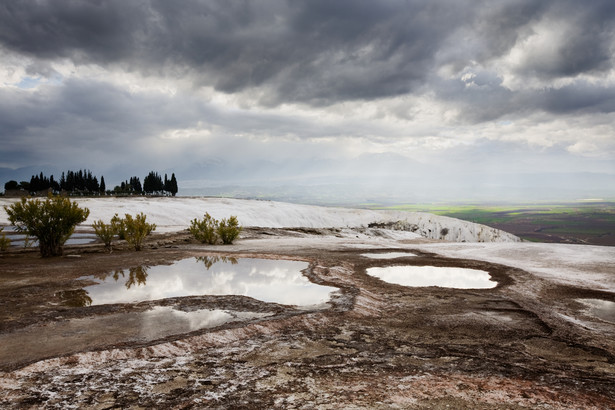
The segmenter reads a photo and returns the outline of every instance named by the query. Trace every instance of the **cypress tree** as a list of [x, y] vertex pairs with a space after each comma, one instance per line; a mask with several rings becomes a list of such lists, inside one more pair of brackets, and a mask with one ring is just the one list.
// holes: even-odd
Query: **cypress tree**
[[30, 192], [34, 192], [37, 190], [38, 184], [38, 177], [36, 177], [33, 175], [32, 174], [29, 185], [30, 187]]
[[66, 179], [65, 174], [63, 171], [61, 176], [60, 183], [60, 190], [67, 190], [66, 183]]
[[54, 192], [58, 192], [60, 191], [60, 187], [59, 183], [55, 181], [53, 175], [51, 175], [49, 179], [49, 186]]
[[170, 182], [170, 191], [173, 197], [174, 196], [175, 196], [178, 191], [178, 187], [176, 178], [174, 173], [172, 173], [172, 176]]
[[80, 191], [83, 191], [85, 188], [84, 177], [82, 169], [81, 171], [80, 169], [76, 176], [76, 186], [75, 188]]

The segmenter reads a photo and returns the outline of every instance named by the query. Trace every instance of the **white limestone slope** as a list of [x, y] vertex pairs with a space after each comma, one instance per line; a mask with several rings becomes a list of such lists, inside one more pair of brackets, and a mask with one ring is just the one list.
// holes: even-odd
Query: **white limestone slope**
[[[391, 228], [414, 233], [418, 237], [441, 239], [454, 242], [520, 242], [519, 238], [511, 234], [482, 225], [447, 217], [424, 213], [396, 211], [385, 211], [311, 206], [269, 201], [195, 197], [157, 198], [135, 197], [137, 198], [94, 198], [74, 199], [82, 206], [90, 209], [90, 215], [85, 224], [91, 224], [96, 220], [109, 221], [116, 212], [121, 216], [126, 213], [134, 214], [141, 212], [147, 215], [147, 219], [157, 225], [157, 232], [171, 232], [186, 229], [193, 218], [201, 218], [206, 211], [218, 220], [235, 214], [243, 226], [282, 228], [298, 227], [313, 228], [352, 228], [367, 227], [371, 224], [388, 224]], [[8, 224], [7, 216], [3, 208], [0, 208], [0, 224]], [[1, 198], [0, 205], [12, 204], [16, 199]]]
[[576, 286], [584, 288], [615, 292], [615, 247], [552, 243], [534, 243], [528, 242], [512, 244], [498, 243], [453, 243], [437, 242], [439, 243], [417, 244], [415, 248], [452, 258], [475, 259], [501, 264], [518, 268], [554, 283]]

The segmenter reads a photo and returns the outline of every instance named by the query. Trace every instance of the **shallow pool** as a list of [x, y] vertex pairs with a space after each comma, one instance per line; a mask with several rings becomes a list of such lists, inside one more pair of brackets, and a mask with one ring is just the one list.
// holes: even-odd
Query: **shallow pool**
[[578, 299], [578, 301], [586, 305], [590, 308], [589, 313], [603, 320], [610, 322], [615, 323], [615, 302], [608, 301], [600, 299]]
[[388, 267], [376, 267], [367, 269], [368, 274], [390, 283], [413, 287], [423, 287], [434, 286], [451, 288], [470, 289], [479, 289], [492, 288], [496, 286], [497, 282], [493, 281], [489, 273], [485, 271], [465, 268], [449, 267], [421, 266], [392, 266]]
[[416, 256], [416, 255], [412, 253], [402, 252], [389, 252], [385, 253], [364, 253], [360, 255], [371, 259], [392, 259], [404, 257], [412, 257]]
[[338, 288], [318, 285], [311, 282], [301, 272], [308, 267], [308, 262], [246, 258], [224, 258], [211, 257], [190, 258], [178, 261], [170, 265], [143, 266], [111, 272], [103, 278], [85, 277], [80, 279], [96, 280], [98, 284], [84, 287], [82, 292], [73, 290], [73, 299], [69, 293], [65, 299], [65, 304], [82, 305], [94, 305], [137, 302], [179, 297], [205, 295], [235, 295], [246, 296], [266, 302], [298, 306], [309, 306], [322, 304], [329, 301], [331, 293]]
[[[18, 247], [38, 247], [38, 240], [34, 237], [27, 237], [25, 234], [18, 232], [14, 226], [1, 226], [3, 229], [2, 233], [6, 235], [7, 238], [11, 240], [11, 246]], [[96, 242], [97, 238], [94, 233], [82, 232], [72, 233], [69, 239], [65, 243], [65, 245], [72, 245], [87, 244]]]
[[88, 350], [94, 347], [106, 346], [129, 342], [148, 342], [175, 335], [206, 329], [214, 328], [228, 323], [262, 319], [274, 315], [270, 312], [257, 312], [211, 309], [188, 311], [177, 310], [170, 307], [158, 306], [143, 312], [118, 313], [57, 321], [34, 325], [8, 333], [0, 334], [0, 362], [11, 363]]

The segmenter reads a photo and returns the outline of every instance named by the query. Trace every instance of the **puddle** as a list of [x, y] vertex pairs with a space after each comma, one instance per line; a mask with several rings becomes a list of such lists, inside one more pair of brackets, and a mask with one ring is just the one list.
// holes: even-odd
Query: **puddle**
[[390, 283], [413, 287], [423, 287], [434, 286], [451, 288], [470, 289], [481, 289], [492, 288], [496, 286], [497, 282], [491, 280], [489, 273], [485, 271], [472, 269], [451, 267], [417, 266], [393, 266], [389, 267], [382, 267], [368, 268], [367, 273], [372, 276], [376, 277]]
[[54, 355], [58, 355], [90, 349], [94, 346], [110, 345], [127, 342], [149, 342], [170, 336], [219, 326], [226, 323], [250, 320], [272, 316], [273, 313], [202, 309], [188, 312], [176, 310], [171, 307], [158, 306], [144, 312], [122, 313], [68, 320], [37, 325], [0, 335], [0, 343], [3, 347], [0, 352], [0, 363], [14, 363], [26, 360], [38, 359]]
[[392, 259], [404, 257], [412, 257], [416, 256], [415, 254], [403, 252], [390, 252], [386, 253], [366, 253], [360, 255], [371, 259]]
[[578, 299], [578, 301], [590, 307], [589, 312], [590, 314], [608, 322], [615, 323], [615, 302], [607, 301], [600, 299]]
[[[324, 308], [337, 288], [313, 284], [301, 272], [309, 266], [307, 262], [245, 258], [236, 259], [216, 256], [184, 259], [170, 265], [144, 266], [112, 272], [101, 278], [91, 276], [80, 278], [100, 283], [79, 289], [57, 292], [64, 305], [78, 307], [117, 303], [132, 303], [176, 297], [204, 295], [240, 295], [247, 296], [266, 302], [297, 306], [301, 308]], [[149, 342], [171, 336], [215, 327], [232, 322], [241, 322], [275, 316], [274, 312], [257, 312], [222, 309], [178, 310], [170, 306], [157, 306], [142, 312], [126, 312], [55, 321], [30, 326], [10, 333], [0, 334], [0, 363], [11, 363], [59, 355], [127, 342]]]
[[178, 297], [205, 295], [236, 295], [247, 296], [265, 302], [306, 307], [324, 304], [329, 301], [332, 292], [338, 288], [318, 285], [309, 281], [301, 272], [309, 266], [307, 262], [245, 258], [201, 257], [181, 260], [169, 265], [146, 266], [116, 271], [103, 278], [87, 277], [80, 278], [101, 282], [97, 284], [79, 290], [62, 292], [58, 294], [68, 306], [85, 306], [122, 303], [132, 303]]
[[142, 316], [139, 321], [140, 325], [140, 337], [149, 340], [180, 333], [186, 333], [197, 330], [219, 326], [226, 323], [238, 321], [242, 321], [257, 318], [262, 318], [273, 315], [273, 313], [245, 312], [240, 312], [215, 309], [213, 310], [205, 309], [186, 312], [174, 309], [170, 307], [157, 306], [145, 312], [141, 313]]
[[[38, 247], [38, 240], [34, 237], [29, 237], [26, 244], [26, 235], [22, 233], [17, 232], [14, 226], [5, 226], [3, 232], [11, 241], [11, 246], [18, 247]], [[65, 245], [70, 245], [87, 244], [96, 242], [97, 238], [94, 233], [80, 232], [73, 233], [65, 243]]]

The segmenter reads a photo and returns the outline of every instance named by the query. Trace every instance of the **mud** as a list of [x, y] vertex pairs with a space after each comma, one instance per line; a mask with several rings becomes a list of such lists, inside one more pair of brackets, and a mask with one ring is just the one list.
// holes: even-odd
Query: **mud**
[[[0, 406], [6, 408], [344, 408], [473, 408], [483, 409], [552, 408], [615, 408], [615, 325], [591, 315], [579, 298], [615, 299], [610, 292], [561, 285], [516, 268], [477, 260], [447, 258], [422, 250], [420, 241], [394, 244], [357, 238], [350, 244], [336, 230], [247, 229], [235, 246], [208, 247], [192, 242], [185, 233], [154, 236], [140, 253], [119, 246], [109, 255], [99, 244], [67, 246], [64, 258], [41, 259], [34, 251], [16, 251], [0, 256]], [[239, 296], [192, 296], [135, 303], [81, 307], [67, 305], [63, 293], [91, 284], [79, 278], [145, 265], [168, 264], [187, 257], [208, 255], [296, 260], [310, 263], [305, 273], [312, 282], [339, 288], [330, 304], [321, 309], [300, 309]], [[403, 264], [469, 268], [488, 271], [498, 284], [490, 289], [413, 288], [387, 283], [366, 274], [368, 268]], [[245, 319], [186, 333], [172, 334], [152, 340], [131, 336], [135, 316], [156, 306], [168, 306], [187, 312], [205, 308], [245, 313]], [[399, 252], [401, 248], [410, 255], [393, 259], [370, 259], [361, 254]], [[69, 324], [87, 323], [76, 330]]]

